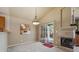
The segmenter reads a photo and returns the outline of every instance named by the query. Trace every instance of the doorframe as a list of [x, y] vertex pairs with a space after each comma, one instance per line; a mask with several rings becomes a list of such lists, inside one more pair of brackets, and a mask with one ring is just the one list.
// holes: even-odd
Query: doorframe
[[[40, 38], [39, 41], [41, 38], [41, 26], [49, 23], [53, 23], [54, 25], [54, 31], [53, 40], [55, 40], [55, 21], [54, 20], [52, 21], [45, 22], [40, 24], [40, 32], [39, 36], [40, 34]], [[53, 42], [54, 44], [54, 41]]]

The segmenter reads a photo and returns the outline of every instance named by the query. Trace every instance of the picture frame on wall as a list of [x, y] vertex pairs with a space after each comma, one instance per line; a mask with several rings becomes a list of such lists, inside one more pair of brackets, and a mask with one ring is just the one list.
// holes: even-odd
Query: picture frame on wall
[[20, 24], [20, 32], [21, 36], [23, 34], [30, 34], [31, 33], [29, 24]]

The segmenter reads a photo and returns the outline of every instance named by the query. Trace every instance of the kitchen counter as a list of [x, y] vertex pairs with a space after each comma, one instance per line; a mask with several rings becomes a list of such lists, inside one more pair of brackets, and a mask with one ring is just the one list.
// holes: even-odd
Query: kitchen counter
[[0, 52], [7, 52], [7, 32], [0, 32]]

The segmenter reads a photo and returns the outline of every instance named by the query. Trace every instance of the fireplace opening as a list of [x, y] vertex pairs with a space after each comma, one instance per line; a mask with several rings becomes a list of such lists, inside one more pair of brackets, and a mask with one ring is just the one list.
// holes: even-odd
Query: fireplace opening
[[61, 46], [62, 46], [73, 49], [73, 38], [71, 38], [61, 37]]

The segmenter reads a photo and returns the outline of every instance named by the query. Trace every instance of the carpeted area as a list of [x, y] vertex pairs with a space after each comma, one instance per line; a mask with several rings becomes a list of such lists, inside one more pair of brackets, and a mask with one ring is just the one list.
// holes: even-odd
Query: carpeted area
[[54, 46], [54, 45], [50, 43], [44, 43], [43, 45], [49, 48], [55, 47]]

